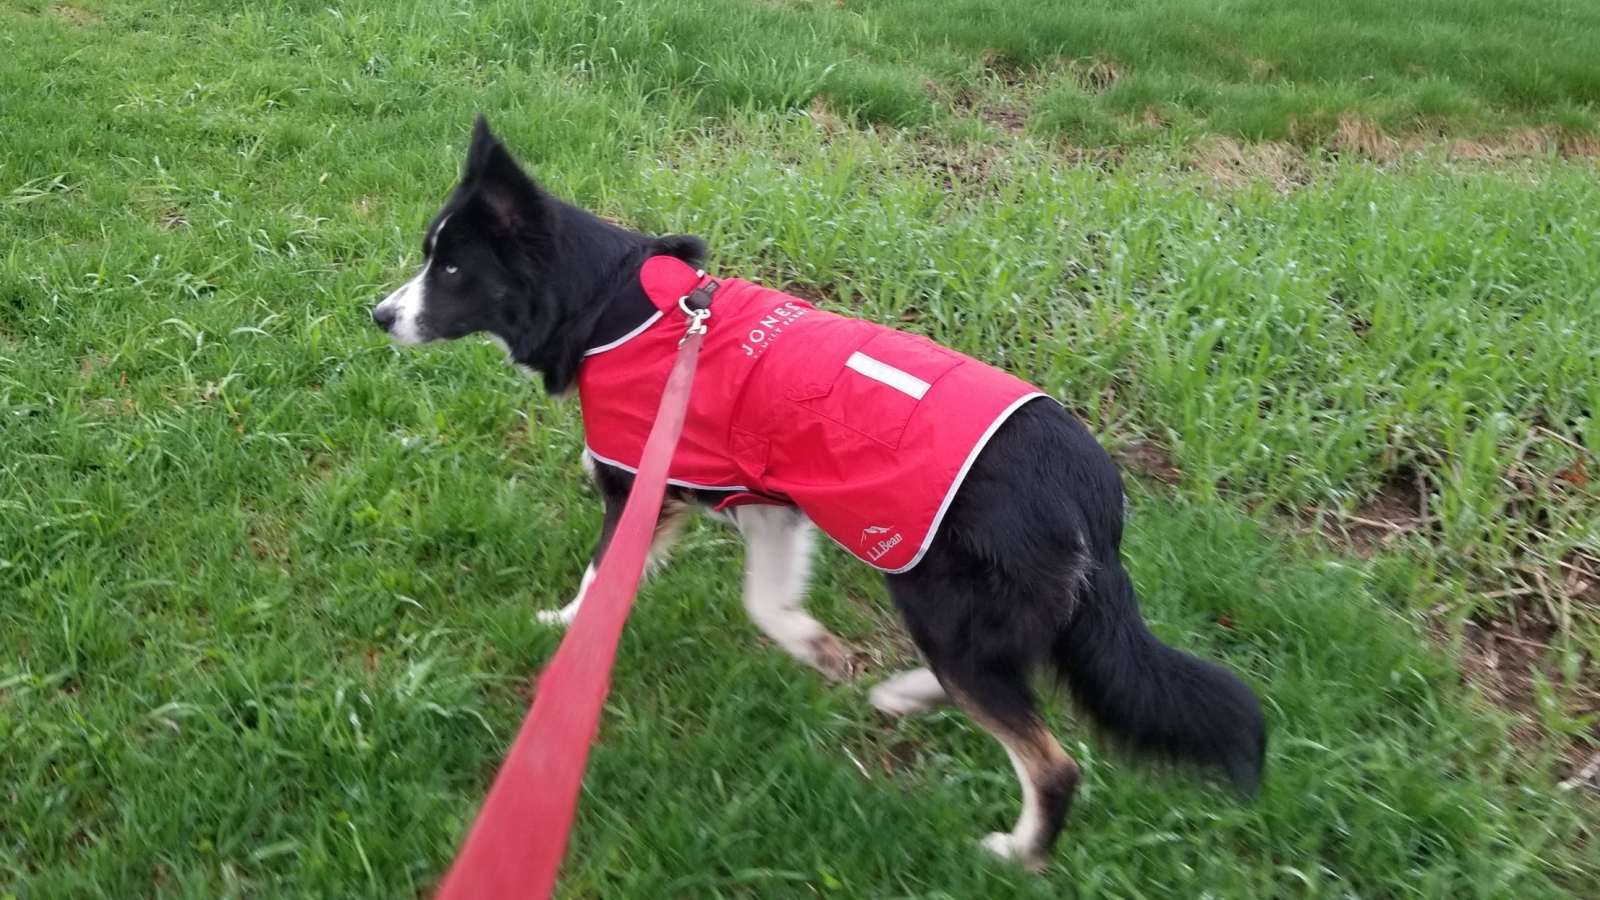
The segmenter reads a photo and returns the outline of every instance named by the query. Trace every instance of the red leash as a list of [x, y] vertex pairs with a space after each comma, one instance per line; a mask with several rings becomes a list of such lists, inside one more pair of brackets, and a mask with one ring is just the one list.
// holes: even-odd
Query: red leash
[[679, 302], [690, 322], [667, 382], [626, 507], [572, 625], [539, 680], [535, 700], [456, 859], [438, 891], [436, 900], [542, 900], [551, 896], [574, 816], [589, 747], [596, 733], [621, 632], [644, 569], [665, 490], [669, 465], [681, 433], [715, 283], [710, 281]]

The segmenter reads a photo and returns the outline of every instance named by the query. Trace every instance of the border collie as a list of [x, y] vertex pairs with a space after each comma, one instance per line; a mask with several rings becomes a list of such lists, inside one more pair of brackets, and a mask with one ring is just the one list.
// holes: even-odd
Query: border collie
[[[1120, 554], [1126, 496], [1111, 458], [1078, 420], [1048, 398], [1017, 404], [977, 441], [925, 534], [913, 565], [885, 571], [888, 590], [927, 666], [893, 676], [873, 687], [868, 700], [884, 713], [901, 717], [951, 701], [1002, 743], [1020, 779], [1023, 811], [1011, 831], [991, 834], [981, 842], [991, 852], [1033, 871], [1044, 866], [1080, 781], [1080, 769], [1043, 724], [1030, 681], [1037, 672], [1055, 676], [1096, 724], [1134, 751], [1219, 769], [1248, 796], [1259, 786], [1266, 746], [1262, 711], [1254, 692], [1234, 673], [1163, 644], [1148, 630]], [[651, 237], [627, 230], [553, 197], [526, 174], [478, 116], [460, 182], [424, 234], [422, 270], [373, 309], [373, 320], [399, 343], [413, 345], [485, 332], [503, 346], [513, 363], [539, 374], [547, 391], [563, 396], [580, 384], [587, 361], [660, 325], [681, 336], [684, 318], [671, 316], [641, 285], [642, 271], [664, 256], [686, 286], [703, 283], [704, 242], [688, 236]], [[746, 539], [744, 604], [755, 623], [793, 656], [837, 679], [849, 674], [845, 646], [802, 608], [813, 546], [813, 521], [860, 556], [828, 523], [848, 519], [848, 496], [766, 490], [757, 503], [729, 504], [750, 487], [677, 480], [668, 489], [651, 555], [663, 560], [688, 510], [718, 509]], [[925, 379], [857, 352], [847, 360], [823, 346], [815, 352], [825, 382], [810, 400], [829, 403], [828, 383], [846, 370], [901, 392], [913, 421], [922, 392], [940, 390], [938, 371]], [[631, 467], [595, 452], [592, 439], [584, 455], [605, 506], [596, 560], [604, 553], [633, 481]], [[986, 367], [925, 341], [905, 353], [977, 373]], [[570, 623], [596, 570], [591, 563], [568, 607], [540, 614], [550, 624]], [[831, 322], [903, 334], [795, 304]], [[783, 434], [748, 435], [780, 455]], [[660, 390], [628, 400], [654, 414]], [[811, 332], [795, 325], [787, 340], [801, 349]], [[705, 354], [695, 393], [708, 391]], [[854, 457], [845, 452], [830, 459], [846, 470]], [[713, 298], [709, 329], [717, 330], [719, 307]]]

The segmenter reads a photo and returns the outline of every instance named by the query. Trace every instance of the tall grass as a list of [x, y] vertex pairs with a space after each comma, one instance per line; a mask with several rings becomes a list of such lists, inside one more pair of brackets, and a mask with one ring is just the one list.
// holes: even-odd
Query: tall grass
[[[647, 588], [627, 635], [564, 881], [567, 896], [1313, 896], [1584, 896], [1600, 886], [1586, 805], [1551, 788], [1553, 760], [1510, 743], [1507, 720], [1462, 692], [1450, 657], [1430, 648], [1416, 610], [1472, 607], [1445, 575], [1505, 565], [1511, 538], [1557, 552], [1594, 541], [1592, 490], [1560, 479], [1577, 452], [1547, 432], [1595, 446], [1593, 170], [1548, 159], [1492, 170], [1423, 162], [1397, 169], [1313, 158], [1297, 191], [1223, 190], [1172, 147], [1137, 150], [1117, 165], [1079, 165], [1046, 144], [968, 128], [921, 90], [922, 76], [953, 85], [984, 66], [972, 49], [895, 32], [878, 16], [774, 4], [114, 5], [73, 9], [23, 2], [0, 9], [0, 775], [0, 896], [385, 896], [426, 891], [446, 864], [558, 638], [531, 617], [571, 595], [599, 525], [578, 461], [581, 422], [475, 342], [404, 353], [375, 334], [366, 312], [416, 262], [419, 231], [452, 181], [472, 112], [481, 107], [552, 189], [647, 229], [696, 231], [712, 240], [719, 268], [822, 290], [830, 304], [927, 333], [1040, 382], [1112, 440], [1144, 434], [1170, 445], [1187, 481], [1172, 495], [1136, 491], [1128, 554], [1154, 625], [1168, 640], [1238, 666], [1266, 696], [1273, 736], [1269, 781], [1257, 806], [1114, 757], [1064, 714], [1055, 722], [1089, 773], [1056, 869], [1036, 881], [982, 858], [971, 841], [1014, 813], [1013, 783], [1000, 748], [954, 713], [890, 724], [869, 711], [859, 685], [827, 686], [763, 644], [737, 608], [737, 541], [710, 526], [691, 531], [681, 564]], [[1244, 505], [1349, 504], [1409, 465], [1430, 479], [1439, 559], [1359, 559], [1288, 539]], [[828, 553], [812, 596], [820, 616], [869, 651], [877, 674], [911, 662], [871, 574]], [[803, 114], [818, 92], [832, 103], [923, 126], [865, 129]], [[1541, 486], [1531, 503], [1506, 469]]]

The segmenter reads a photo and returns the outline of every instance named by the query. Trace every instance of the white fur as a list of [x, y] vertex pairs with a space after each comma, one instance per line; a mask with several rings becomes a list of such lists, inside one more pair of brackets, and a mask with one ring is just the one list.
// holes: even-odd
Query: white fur
[[[756, 625], [794, 657], [837, 679], [847, 674], [848, 656], [840, 640], [803, 610], [802, 603], [809, 580], [812, 553], [814, 549], [814, 531], [810, 521], [791, 508], [761, 505], [735, 507], [729, 516], [747, 539], [744, 606]], [[559, 610], [544, 610], [535, 615], [542, 624], [566, 628], [575, 618], [596, 573], [592, 564], [584, 575], [574, 600]], [[651, 548], [648, 571], [664, 564], [679, 529], [670, 527], [658, 531]], [[585, 467], [594, 465], [589, 453], [584, 452]]]
[[[536, 613], [536, 620], [547, 626], [566, 628], [572, 624], [586, 595], [596, 576], [596, 566], [592, 561], [581, 578], [579, 587], [573, 600], [558, 610], [541, 610]], [[663, 520], [655, 534], [647, 557], [645, 575], [649, 575], [666, 564], [670, 557], [670, 552], [677, 539], [682, 521], [681, 517], [675, 520]], [[588, 467], [589, 455], [585, 452], [584, 458]]]
[[547, 626], [564, 628], [570, 626], [575, 618], [585, 596], [596, 575], [596, 567], [592, 562], [587, 568], [582, 578], [574, 599], [570, 603], [558, 610], [541, 610], [536, 613], [537, 621]]
[[442, 218], [428, 235], [426, 241], [428, 259], [422, 270], [415, 276], [393, 292], [380, 303], [375, 311], [394, 311], [394, 321], [388, 332], [396, 342], [406, 345], [425, 344], [429, 339], [421, 332], [420, 319], [425, 303], [425, 280], [432, 266], [432, 258], [438, 235], [451, 216], [446, 215]]
[[393, 323], [389, 329], [390, 336], [399, 343], [409, 345], [421, 344], [427, 342], [420, 329], [420, 318], [425, 300], [425, 280], [432, 262], [415, 276], [397, 289], [378, 305], [377, 311], [384, 312], [393, 311]]
[[803, 610], [802, 602], [809, 581], [815, 532], [809, 520], [788, 507], [749, 505], [735, 508], [735, 521], [746, 539], [745, 608], [757, 626], [793, 656], [832, 677], [843, 677], [848, 660], [841, 641]]
[[868, 699], [872, 706], [887, 714], [895, 716], [905, 716], [925, 711], [941, 703], [947, 702], [949, 698], [943, 686], [928, 668], [924, 667], [898, 674], [880, 683], [869, 692]]
[[1016, 863], [1026, 870], [1036, 872], [1043, 868], [1047, 859], [1038, 853], [1040, 834], [1044, 819], [1039, 796], [1033, 778], [1021, 758], [1002, 737], [1002, 743], [1012, 763], [1022, 790], [1022, 811], [1011, 832], [993, 832], [980, 841], [983, 847], [998, 858]]

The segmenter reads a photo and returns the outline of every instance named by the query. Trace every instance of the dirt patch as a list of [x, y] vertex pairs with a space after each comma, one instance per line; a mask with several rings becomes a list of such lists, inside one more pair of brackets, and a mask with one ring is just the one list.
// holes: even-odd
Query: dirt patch
[[1520, 746], [1531, 749], [1539, 745], [1540, 733], [1536, 723], [1537, 695], [1533, 673], [1541, 668], [1548, 651], [1548, 633], [1537, 633], [1532, 637], [1517, 636], [1508, 625], [1467, 623], [1462, 632], [1461, 667], [1463, 679], [1480, 690], [1485, 698], [1501, 708], [1518, 714], [1519, 721], [1512, 726], [1510, 736]]
[[93, 12], [66, 5], [58, 5], [52, 8], [52, 13], [57, 17], [78, 26], [85, 26], [103, 23], [103, 17]]
[[925, 664], [897, 615], [853, 594], [846, 594], [846, 603], [871, 624], [863, 633], [853, 635], [846, 640], [850, 650], [849, 674], [852, 679], [865, 675], [874, 679], [919, 667]]
[[169, 206], [162, 210], [159, 221], [162, 228], [168, 230], [176, 230], [188, 227], [190, 223], [180, 208], [173, 206]]
[[1002, 107], [980, 110], [979, 115], [981, 119], [990, 125], [1012, 133], [1019, 133], [1025, 130], [1029, 117], [1027, 111], [1015, 108]]
[[1017, 104], [987, 102], [972, 92], [964, 90], [959, 92], [949, 101], [952, 109], [960, 113], [975, 117], [991, 126], [1012, 134], [1020, 133], [1025, 129], [1029, 116], [1027, 109]]
[[883, 727], [867, 731], [840, 745], [839, 749], [865, 780], [883, 776], [891, 777], [922, 767], [925, 750], [922, 742], [901, 733], [891, 716], [879, 715]]
[[1333, 544], [1366, 558], [1406, 536], [1431, 531], [1437, 524], [1437, 519], [1429, 515], [1427, 504], [1429, 490], [1426, 472], [1410, 466], [1402, 466], [1389, 473], [1380, 487], [1349, 511], [1337, 510], [1331, 512], [1313, 509], [1301, 510], [1318, 522], [1318, 530]]
[[[1461, 633], [1461, 672], [1464, 682], [1478, 689], [1485, 698], [1514, 717], [1508, 736], [1531, 755], [1554, 740], [1563, 764], [1558, 772], [1564, 789], [1583, 787], [1600, 790], [1600, 725], [1591, 724], [1578, 734], [1550, 734], [1543, 724], [1546, 706], [1557, 704], [1561, 709], [1548, 711], [1572, 721], [1600, 715], [1600, 693], [1584, 683], [1567, 689], [1557, 660], [1560, 654], [1552, 646], [1559, 641], [1559, 629], [1547, 623], [1520, 624], [1512, 620], [1466, 622]], [[1436, 637], [1443, 642], [1446, 636], [1436, 632]]]
[[1265, 180], [1280, 192], [1286, 193], [1306, 183], [1309, 179], [1304, 156], [1293, 146], [1284, 142], [1243, 143], [1231, 138], [1219, 138], [1197, 145], [1185, 158], [1185, 166], [1209, 174], [1218, 186], [1231, 191], [1242, 190], [1257, 180]]
[[1136, 440], [1122, 443], [1111, 455], [1121, 470], [1142, 480], [1153, 481], [1172, 486], [1181, 485], [1184, 475], [1169, 450], [1156, 443], [1144, 440]]

